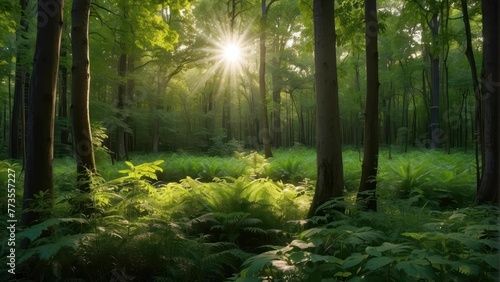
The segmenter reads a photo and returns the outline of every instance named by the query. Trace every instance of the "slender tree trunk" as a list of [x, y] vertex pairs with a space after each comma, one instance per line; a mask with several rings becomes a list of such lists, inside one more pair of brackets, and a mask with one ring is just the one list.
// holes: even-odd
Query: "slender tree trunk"
[[[432, 52], [431, 50], [430, 54], [431, 62], [431, 105], [430, 110], [431, 122], [430, 126], [431, 142], [431, 148], [439, 148], [441, 143], [440, 137], [441, 133], [439, 117], [439, 99], [440, 94], [439, 87], [440, 83], [439, 68], [439, 53], [436, 51]], [[433, 40], [433, 45], [437, 48], [438, 44], [439, 26], [439, 18], [438, 20], [439, 13], [435, 12], [433, 15], [430, 26], [432, 34]]]
[[[125, 121], [123, 114], [123, 110], [125, 105], [126, 93], [126, 84], [124, 80], [126, 75], [127, 65], [127, 54], [122, 53], [119, 57], [118, 73], [122, 80], [118, 85], [118, 100], [117, 107], [119, 112], [118, 117], [120, 120]], [[122, 126], [118, 125], [117, 128], [117, 136], [115, 152], [115, 157], [118, 161], [122, 159], [125, 155], [125, 130]]]
[[[279, 74], [279, 70], [281, 62], [275, 57], [273, 57], [272, 64], [273, 64], [272, 79], [273, 88], [272, 92], [273, 102], [273, 130], [274, 138], [273, 142], [275, 147], [279, 147], [282, 146], [282, 138], [281, 115], [281, 92], [282, 88], [281, 83], [281, 78]], [[276, 47], [276, 52], [282, 51], [277, 48]]]
[[500, 25], [498, 16], [500, 13], [500, 6], [498, 0], [482, 0], [483, 28], [483, 62], [482, 85], [482, 114], [484, 130], [482, 136], [482, 144], [484, 144], [484, 165], [481, 180], [481, 184], [477, 192], [477, 202], [481, 204], [486, 203], [499, 203], [499, 198], [500, 180], [499, 176], [500, 166], [500, 159], [499, 144], [500, 140], [499, 133], [500, 116], [499, 112], [500, 106], [500, 65], [499, 58], [500, 48], [499, 43]]
[[64, 1], [50, 1], [51, 5], [46, 1], [38, 0], [38, 27], [32, 77], [29, 100], [29, 111], [26, 166], [23, 201], [23, 212], [21, 218], [21, 226], [28, 227], [38, 222], [46, 216], [42, 211], [33, 210], [33, 201], [36, 195], [44, 194], [44, 200], [49, 206], [53, 206], [53, 169], [52, 165], [53, 159], [54, 129], [57, 76], [58, 72]]
[[267, 17], [268, 11], [270, 7], [275, 0], [270, 0], [268, 4], [266, 4], [267, 0], [261, 0], [261, 10], [262, 14], [261, 23], [260, 37], [259, 44], [260, 49], [259, 70], [259, 89], [261, 108], [261, 120], [260, 122], [261, 126], [259, 134], [262, 139], [264, 150], [265, 158], [269, 158], [273, 156], [271, 149], [271, 139], [270, 135], [267, 109], [266, 88], [265, 74], [266, 64], [266, 33]]
[[[480, 131], [479, 134], [482, 135], [482, 128], [483, 128], [481, 120], [482, 113], [481, 112], [481, 92], [476, 63], [473, 51], [472, 41], [472, 37], [470, 23], [469, 15], [467, 5], [467, 0], [461, 0], [462, 10], [466, 36], [466, 47], [465, 54], [468, 60], [470, 68], [473, 85], [473, 89], [476, 101], [476, 119], [477, 127]], [[477, 166], [478, 171], [480, 172], [480, 166]], [[480, 184], [478, 180], [478, 187]], [[483, 150], [484, 145], [481, 149]], [[477, 174], [480, 175], [480, 173]]]
[[317, 212], [318, 207], [333, 197], [337, 197], [342, 196], [344, 188], [341, 143], [341, 136], [339, 112], [338, 87], [336, 57], [336, 44], [334, 8], [334, 1], [328, 0], [314, 0], [313, 9], [314, 20], [315, 60], [315, 74], [317, 99], [317, 180], [315, 194], [307, 217], [313, 217]]
[[71, 106], [72, 133], [77, 164], [77, 181], [79, 189], [83, 192], [89, 192], [89, 181], [92, 174], [96, 172], [94, 153], [92, 143], [92, 138], [89, 114], [90, 65], [89, 56], [89, 40], [88, 36], [90, 5], [90, 0], [73, 0], [72, 16], [71, 42], [73, 63], [72, 67]]
[[[13, 159], [19, 158], [21, 153], [24, 149], [21, 147], [24, 142], [20, 142], [20, 138], [24, 139], [24, 135], [20, 136], [20, 125], [25, 126], [21, 122], [21, 115], [24, 115], [24, 110], [22, 101], [24, 94], [25, 86], [26, 68], [23, 61], [25, 57], [25, 53], [29, 47], [25, 44], [18, 44], [16, 54], [15, 74], [14, 99], [11, 116], [11, 120], [9, 142], [9, 157]], [[19, 0], [20, 10], [21, 14], [20, 21], [20, 25], [16, 32], [16, 40], [18, 43], [21, 39], [25, 40], [26, 38], [25, 34], [27, 33], [29, 27], [29, 23], [27, 19], [27, 0]]]
[[377, 183], [376, 179], [378, 168], [379, 132], [378, 101], [379, 91], [378, 68], [378, 26], [376, 0], [365, 0], [365, 21], [366, 27], [365, 31], [366, 45], [366, 60], [367, 82], [366, 102], [364, 136], [364, 154], [361, 179], [358, 194], [357, 200], [366, 200], [365, 206], [368, 210], [377, 211], [376, 188]]
[[222, 128], [224, 129], [225, 137], [222, 141], [226, 142], [232, 139], [231, 115], [231, 96], [229, 92], [230, 91], [225, 91], [223, 102], [222, 111]]

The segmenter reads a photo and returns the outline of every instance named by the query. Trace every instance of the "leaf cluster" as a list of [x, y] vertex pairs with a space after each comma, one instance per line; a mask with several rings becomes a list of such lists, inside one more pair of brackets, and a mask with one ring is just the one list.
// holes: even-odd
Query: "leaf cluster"
[[[308, 229], [295, 236], [293, 241], [285, 246], [271, 246], [272, 250], [253, 256], [245, 261], [239, 274], [233, 277], [234, 281], [377, 281], [498, 281], [499, 269], [498, 242], [500, 229], [498, 225], [499, 211], [497, 207], [488, 206], [461, 209], [453, 211], [426, 215], [431, 222], [414, 227], [414, 232], [401, 232], [403, 226], [399, 224], [400, 220], [392, 220], [396, 215], [389, 210], [381, 213], [360, 212], [336, 221]], [[383, 226], [369, 222], [391, 222]], [[405, 212], [404, 217], [412, 216]]]

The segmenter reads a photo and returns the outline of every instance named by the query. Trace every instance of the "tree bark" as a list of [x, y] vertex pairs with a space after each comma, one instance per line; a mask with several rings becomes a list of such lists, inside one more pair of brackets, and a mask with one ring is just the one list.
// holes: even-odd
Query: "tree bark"
[[478, 188], [476, 201], [480, 204], [489, 203], [499, 204], [499, 197], [498, 193], [500, 185], [499, 176], [500, 164], [499, 141], [500, 143], [499, 132], [500, 116], [499, 111], [500, 107], [499, 100], [500, 86], [499, 55], [500, 51], [499, 44], [500, 25], [498, 15], [500, 12], [498, 0], [482, 0], [483, 28], [483, 65], [481, 97], [482, 103], [482, 112], [483, 124], [482, 143], [484, 147], [484, 165], [481, 180], [481, 184]]
[[336, 40], [334, 16], [334, 1], [328, 0], [314, 0], [313, 13], [314, 17], [315, 63], [315, 75], [317, 98], [317, 179], [315, 194], [307, 217], [315, 216], [318, 207], [333, 197], [337, 197], [342, 196], [344, 187], [341, 144], [341, 136], [339, 112], [338, 89], [336, 58]]
[[[441, 143], [440, 137], [440, 133], [439, 108], [439, 84], [440, 80], [439, 73], [439, 51], [430, 51], [431, 65], [431, 100], [430, 111], [431, 121], [430, 128], [431, 144], [431, 148], [439, 148]], [[435, 12], [432, 17], [430, 25], [431, 30], [433, 39], [433, 44], [436, 49], [438, 45], [439, 21], [438, 17], [439, 13]]]
[[[281, 92], [282, 88], [281, 83], [281, 77], [279, 73], [281, 71], [279, 70], [281, 63], [281, 59], [278, 60], [276, 57], [273, 57], [273, 63], [272, 80], [273, 88], [272, 92], [273, 102], [273, 122], [274, 146], [278, 147], [282, 146], [282, 137], [281, 116]], [[279, 49], [274, 50], [277, 52], [283, 51]]]
[[[23, 63], [25, 49], [30, 48], [25, 44], [18, 44], [16, 53], [14, 97], [14, 101], [12, 109], [9, 142], [9, 158], [15, 159], [20, 157], [21, 152], [25, 149], [20, 147], [25, 143], [20, 141], [20, 138], [24, 139], [24, 134], [20, 135], [20, 125], [24, 127], [24, 123], [21, 123], [22, 119], [22, 115], [24, 115], [24, 110], [22, 100], [23, 100], [26, 82], [26, 68]], [[16, 41], [22, 40], [26, 39], [25, 33], [28, 31], [29, 25], [27, 18], [27, 0], [19, 0], [20, 9], [21, 15], [19, 28], [16, 32]]]
[[[67, 127], [66, 121], [68, 116], [67, 109], [67, 87], [68, 71], [67, 67], [63, 64], [60, 71], [61, 75], [61, 88], [59, 92], [60, 93], [59, 108], [58, 116], [60, 120], [64, 121], [64, 126], [61, 130], [60, 140], [62, 144], [68, 144], [69, 134], [69, 130]], [[67, 53], [65, 49], [61, 53], [61, 57], [67, 57]], [[64, 43], [62, 47], [64, 49]]]
[[[468, 60], [471, 72], [474, 93], [475, 97], [476, 105], [476, 125], [479, 130], [481, 135], [483, 126], [482, 127], [481, 108], [481, 92], [476, 63], [473, 51], [472, 41], [472, 37], [470, 23], [469, 15], [467, 5], [467, 0], [461, 0], [462, 10], [466, 36], [466, 47], [465, 54]], [[477, 169], [480, 170], [480, 166], [478, 164]], [[480, 184], [480, 179], [478, 182], [478, 187]], [[483, 151], [484, 147], [483, 145], [482, 150]], [[480, 155], [484, 156], [483, 152], [482, 154]], [[484, 167], [484, 163], [482, 166]]]
[[262, 139], [264, 150], [265, 158], [269, 158], [273, 156], [271, 149], [271, 140], [270, 136], [268, 115], [267, 111], [265, 71], [266, 67], [266, 36], [267, 14], [270, 7], [275, 0], [271, 0], [267, 5], [265, 0], [261, 0], [261, 9], [262, 13], [259, 45], [260, 49], [259, 72], [259, 90], [261, 106], [261, 126], [259, 134]]
[[77, 165], [77, 181], [80, 191], [85, 192], [89, 192], [89, 181], [92, 174], [96, 172], [96, 168], [93, 148], [92, 143], [92, 138], [89, 114], [90, 63], [89, 58], [89, 40], [88, 35], [90, 8], [90, 0], [73, 0], [72, 15], [71, 43], [73, 57], [71, 94], [71, 109], [72, 132]]
[[58, 72], [64, 1], [48, 1], [38, 0], [38, 27], [33, 67], [33, 72], [29, 100], [29, 110], [26, 166], [23, 201], [23, 211], [21, 221], [22, 227], [28, 227], [42, 220], [48, 211], [44, 210], [32, 210], [35, 196], [44, 193], [44, 202], [48, 204], [50, 208], [53, 204], [53, 169], [52, 165], [53, 159], [54, 129], [57, 76]]
[[[127, 67], [127, 55], [123, 53], [119, 58], [118, 75], [122, 78], [118, 85], [118, 100], [117, 107], [119, 112], [117, 117], [124, 122], [123, 112], [122, 114], [125, 104], [126, 94], [126, 86], [125, 79]], [[125, 129], [121, 125], [117, 125], [117, 137], [115, 150], [115, 160], [120, 161], [125, 155]]]
[[376, 179], [378, 168], [379, 130], [378, 102], [379, 92], [378, 65], [378, 26], [376, 0], [365, 0], [365, 21], [366, 27], [365, 31], [366, 45], [366, 65], [367, 77], [364, 136], [364, 154], [362, 168], [362, 173], [358, 192], [357, 201], [362, 200], [367, 202], [362, 205], [369, 210], [373, 211], [377, 211], [376, 188], [377, 183]]

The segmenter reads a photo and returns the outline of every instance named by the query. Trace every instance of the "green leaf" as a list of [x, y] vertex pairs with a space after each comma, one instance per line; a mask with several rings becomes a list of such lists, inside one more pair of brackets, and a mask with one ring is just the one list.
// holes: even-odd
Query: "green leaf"
[[344, 262], [340, 259], [334, 256], [327, 256], [315, 254], [311, 254], [310, 257], [311, 257], [311, 261], [316, 263], [317, 262], [325, 262], [332, 263], [340, 265], [344, 264], [342, 263]]
[[481, 259], [493, 268], [498, 270], [499, 268], [500, 270], [500, 258], [498, 254], [481, 254], [480, 256], [480, 260]]
[[306, 256], [304, 252], [294, 252], [288, 257], [290, 261], [292, 261], [294, 264], [297, 263], [301, 262]]
[[315, 246], [312, 242], [308, 242], [310, 243], [300, 240], [294, 240], [289, 244], [292, 246], [294, 246], [304, 250], [310, 248], [315, 247]]
[[125, 164], [131, 168], [133, 170], [134, 169], [134, 165], [129, 161], [125, 161]]
[[378, 246], [374, 247], [370, 246], [365, 249], [365, 252], [370, 255], [377, 257], [380, 257], [383, 252], [387, 251], [391, 251], [391, 253], [396, 254], [398, 253], [407, 251], [410, 247], [405, 244], [395, 244], [387, 242], [385, 242], [380, 246]]
[[357, 265], [361, 263], [365, 258], [365, 256], [359, 253], [355, 253], [353, 254], [352, 254], [344, 260], [343, 267], [345, 268], [349, 268]]
[[38, 224], [32, 226], [27, 229], [22, 231], [18, 233], [18, 237], [21, 238], [26, 238], [30, 240], [30, 241], [34, 241], [35, 239], [39, 238], [43, 231], [46, 230], [51, 227], [54, 226], [58, 225], [62, 223], [69, 223], [71, 222], [81, 224], [86, 224], [89, 222], [85, 219], [79, 218], [50, 218]]
[[90, 235], [88, 234], [77, 234], [73, 235], [58, 237], [55, 241], [32, 248], [19, 259], [18, 263], [22, 263], [30, 258], [34, 255], [36, 255], [42, 260], [49, 260], [58, 253], [61, 249], [66, 248], [70, 248], [74, 250], [78, 248], [80, 240]]
[[365, 268], [369, 270], [375, 270], [387, 265], [391, 263], [395, 260], [389, 257], [376, 257], [368, 260], [364, 265]]
[[277, 254], [278, 251], [269, 251], [249, 258], [243, 263], [243, 266], [248, 266], [247, 269], [247, 274], [251, 277], [258, 274], [271, 265], [273, 260], [279, 260], [280, 258]]
[[412, 277], [416, 277], [417, 278], [433, 280], [435, 279], [435, 275], [434, 271], [431, 266], [426, 265], [422, 265], [422, 264], [426, 263], [421, 260], [410, 260], [412, 261], [407, 261], [399, 262], [399, 263], [395, 265], [398, 270], [402, 270], [407, 274]]
[[471, 276], [474, 276], [480, 274], [482, 270], [481, 267], [468, 261], [463, 260], [461, 261], [453, 262], [452, 264], [452, 268], [463, 274]]

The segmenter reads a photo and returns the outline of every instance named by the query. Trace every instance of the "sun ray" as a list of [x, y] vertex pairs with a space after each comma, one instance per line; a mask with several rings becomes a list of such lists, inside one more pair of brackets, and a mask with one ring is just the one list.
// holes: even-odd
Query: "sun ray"
[[218, 81], [216, 93], [217, 97], [228, 91], [234, 92], [239, 87], [238, 81], [241, 81], [245, 69], [249, 69], [250, 62], [258, 56], [255, 48], [251, 48], [256, 44], [255, 38], [249, 36], [250, 30], [250, 26], [246, 29], [240, 32], [232, 31], [222, 21], [214, 21], [215, 24], [211, 27], [210, 31], [200, 34], [205, 46], [199, 49], [207, 55], [196, 62], [203, 64], [207, 67], [195, 84], [193, 92], [198, 92], [205, 86], [207, 81], [215, 76]]

